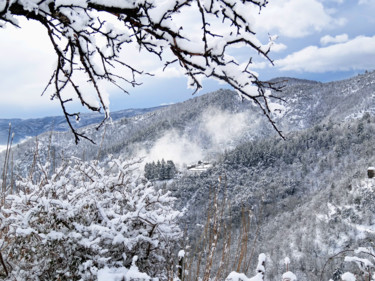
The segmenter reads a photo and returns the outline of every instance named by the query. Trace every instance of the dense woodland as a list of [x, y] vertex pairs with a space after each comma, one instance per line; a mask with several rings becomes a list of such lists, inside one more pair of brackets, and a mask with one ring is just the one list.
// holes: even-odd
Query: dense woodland
[[[218, 186], [218, 178], [222, 176], [222, 192], [227, 194], [232, 208], [231, 219], [234, 225], [241, 225], [241, 211], [244, 207], [256, 213], [262, 224], [255, 251], [269, 253], [273, 261], [268, 267], [267, 275], [270, 280], [276, 280], [285, 268], [277, 263], [287, 256], [292, 258], [294, 270], [301, 280], [314, 280], [329, 257], [342, 250], [365, 244], [374, 238], [370, 231], [364, 237], [358, 234], [360, 226], [367, 226], [372, 229], [374, 218], [373, 198], [373, 180], [366, 180], [368, 166], [375, 162], [373, 136], [375, 132], [375, 118], [367, 114], [360, 119], [337, 124], [330, 123], [316, 126], [307, 130], [290, 134], [286, 141], [276, 137], [266, 140], [253, 141], [242, 144], [233, 150], [226, 152], [211, 170], [197, 176], [187, 176], [175, 182], [171, 187], [181, 206], [188, 206], [191, 210], [185, 218], [188, 225], [202, 224], [202, 206], [214, 188]], [[331, 264], [326, 271], [328, 278], [334, 267], [343, 265]], [[252, 228], [253, 236], [257, 229]]]
[[[110, 264], [117, 267], [124, 259], [128, 268], [133, 262], [144, 272], [167, 278], [171, 272], [179, 272], [177, 252], [183, 249], [186, 255], [184, 266], [189, 270], [184, 280], [195, 280], [200, 277], [224, 279], [232, 270], [252, 276], [262, 252], [267, 258], [265, 274], [267, 280], [279, 280], [285, 271], [285, 258], [290, 257], [290, 268], [300, 281], [339, 279], [344, 272], [350, 271], [360, 276], [361, 269], [355, 266], [359, 259], [345, 260], [343, 256], [359, 255], [363, 258], [370, 258], [366, 251], [350, 252], [361, 247], [368, 247], [368, 253], [372, 253], [375, 229], [375, 211], [374, 202], [375, 179], [367, 179], [367, 168], [374, 165], [375, 102], [372, 96], [375, 84], [375, 73], [369, 73], [343, 81], [326, 84], [293, 79], [287, 82], [283, 95], [292, 97], [292, 102], [283, 105], [282, 114], [277, 117], [284, 134], [285, 141], [265, 122], [249, 103], [241, 103], [235, 93], [223, 90], [138, 116], [120, 119], [99, 132], [89, 127], [85, 129], [100, 141], [97, 146], [88, 143], [78, 148], [66, 133], [48, 132], [24, 143], [14, 145], [6, 156], [7, 177], [2, 177], [2, 186], [24, 193], [22, 201], [5, 201], [27, 212], [30, 205], [33, 210], [51, 210], [56, 198], [50, 182], [69, 190], [73, 185], [73, 174], [84, 178], [85, 183], [79, 191], [82, 195], [97, 182], [109, 179], [110, 185], [103, 185], [100, 192], [92, 194], [86, 207], [64, 193], [58, 195], [63, 202], [61, 212], [69, 206], [78, 211], [95, 210], [94, 217], [86, 217], [95, 222], [96, 227], [86, 229], [109, 239], [90, 249], [86, 256], [76, 258], [93, 261], [74, 271], [81, 276], [92, 266], [102, 268], [109, 250], [118, 258]], [[122, 212], [128, 209], [140, 222], [134, 226], [130, 220], [128, 226], [138, 230], [146, 222], [133, 213], [135, 206], [129, 198], [117, 201], [116, 213], [111, 213], [109, 192], [124, 184], [139, 188], [145, 186], [151, 189], [152, 198], [148, 199], [139, 193], [146, 207], [150, 199], [165, 198], [155, 209], [173, 229], [169, 243], [174, 245], [160, 256], [169, 273], [145, 264], [143, 257], [159, 250], [160, 237], [150, 240], [146, 235], [154, 234], [153, 226], [158, 225], [158, 218], [149, 208], [147, 215], [156, 220], [156, 224], [146, 224], [143, 240], [127, 249], [127, 257], [120, 257], [109, 241], [132, 241], [117, 224]], [[192, 172], [186, 169], [188, 163], [169, 158], [149, 159], [139, 163], [139, 169], [133, 169], [117, 159], [148, 155], [170, 130], [174, 132], [171, 138], [184, 143], [189, 151], [196, 145], [200, 147], [202, 161], [209, 160], [213, 167], [201, 172]], [[77, 235], [68, 237], [65, 243], [90, 243], [82, 227], [72, 220], [61, 222], [61, 215], [55, 223], [48, 226], [53, 230], [49, 235], [37, 233], [44, 243], [58, 240], [57, 232], [63, 232], [75, 228]], [[241, 120], [247, 120], [236, 134], [221, 129], [220, 138], [212, 133], [211, 119], [202, 113], [208, 108], [217, 123], [222, 116], [243, 116]], [[27, 268], [37, 271], [38, 267], [27, 263], [29, 256], [24, 261], [25, 268], [15, 266], [17, 260], [11, 260], [11, 248], [3, 248], [3, 257], [20, 275]], [[31, 194], [45, 198], [42, 205], [21, 203]], [[24, 225], [21, 232], [30, 241], [38, 243], [37, 234]], [[13, 222], [3, 213], [3, 227], [9, 227]], [[22, 212], [14, 215], [15, 221], [22, 221]], [[15, 231], [8, 241], [19, 241]], [[92, 203], [106, 199], [103, 207]], [[139, 251], [140, 260], [134, 261], [135, 251]], [[68, 170], [64, 173], [66, 167], [78, 167], [76, 171]], [[95, 276], [95, 268], [86, 276]], [[362, 269], [366, 280], [367, 269]], [[225, 139], [228, 134], [236, 138]], [[172, 263], [166, 256], [174, 257]], [[172, 219], [168, 217], [168, 213], [174, 214]], [[21, 243], [18, 251], [23, 251]], [[47, 215], [54, 219], [53, 213]], [[334, 256], [343, 251], [343, 255]]]
[[163, 158], [161, 161], [157, 161], [157, 163], [153, 162], [151, 163], [146, 163], [144, 167], [144, 176], [149, 180], [166, 180], [173, 179], [175, 176], [177, 171], [173, 161], [169, 160], [165, 161]]

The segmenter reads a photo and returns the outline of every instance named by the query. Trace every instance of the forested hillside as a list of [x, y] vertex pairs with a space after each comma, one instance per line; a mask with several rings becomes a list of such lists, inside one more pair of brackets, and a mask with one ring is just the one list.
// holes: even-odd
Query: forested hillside
[[[99, 130], [93, 125], [79, 130], [94, 140], [96, 144], [86, 142], [82, 145], [76, 146], [70, 132], [48, 132], [38, 136], [38, 140], [41, 157], [47, 157], [47, 150], [57, 156], [63, 155], [67, 157], [71, 155], [77, 156], [83, 159], [105, 159], [107, 154], [149, 157], [148, 161], [156, 161], [165, 158], [172, 160], [177, 164], [189, 164], [198, 160], [215, 158], [216, 153], [221, 152], [228, 148], [233, 148], [242, 142], [259, 138], [266, 138], [277, 134], [257, 107], [253, 106], [251, 102], [241, 101], [236, 93], [228, 90], [220, 90], [213, 93], [197, 97], [190, 100], [141, 115], [121, 119], [108, 123]], [[269, 106], [273, 109], [272, 115], [279, 129], [285, 133], [306, 129], [321, 123], [334, 122], [341, 122], [348, 119], [359, 118], [366, 112], [371, 113], [375, 112], [375, 100], [373, 95], [375, 87], [375, 71], [341, 81], [325, 83], [289, 78], [278, 78], [273, 81], [284, 87], [282, 92], [277, 94], [287, 102], [280, 101]], [[25, 143], [14, 147], [14, 159], [18, 159], [20, 168], [32, 158], [32, 152], [36, 146], [34, 138]], [[170, 152], [174, 146], [174, 159], [169, 155], [164, 155], [166, 146]], [[161, 146], [165, 148], [161, 154], [155, 152]]]
[[[287, 256], [294, 260], [293, 271], [299, 276], [299, 280], [314, 280], [330, 256], [343, 250], [366, 244], [374, 238], [373, 225], [375, 217], [373, 212], [374, 184], [372, 179], [367, 179], [367, 167], [375, 163], [373, 138], [375, 131], [375, 118], [366, 113], [361, 119], [349, 121], [338, 124], [330, 123], [322, 125], [317, 125], [310, 129], [289, 134], [286, 141], [277, 138], [247, 142], [224, 154], [212, 169], [197, 176], [189, 175], [174, 182], [171, 186], [181, 207], [188, 206], [189, 210], [185, 218], [187, 225], [193, 226], [204, 223], [202, 216], [210, 207], [205, 204], [215, 187], [226, 193], [230, 201], [234, 225], [240, 226], [242, 207], [253, 210], [261, 221], [260, 234], [257, 238], [256, 251], [268, 253], [273, 262], [268, 265], [268, 280], [276, 280], [284, 270], [283, 264], [278, 264]], [[327, 280], [334, 267], [341, 265], [336, 263], [327, 268]], [[366, 227], [372, 231], [367, 232], [359, 231]], [[219, 176], [225, 183], [218, 183]], [[256, 235], [253, 227], [251, 235]], [[198, 228], [193, 228], [193, 234]]]
[[[104, 166], [119, 157], [129, 159], [142, 157], [143, 165], [137, 176], [145, 176], [158, 188], [175, 196], [174, 207], [183, 214], [179, 219], [179, 226], [189, 236], [181, 245], [190, 251], [205, 241], [201, 233], [207, 232], [206, 221], [220, 212], [224, 223], [219, 239], [215, 260], [220, 260], [219, 252], [229, 251], [226, 262], [230, 266], [221, 272], [217, 267], [220, 263], [213, 263], [214, 271], [224, 275], [235, 268], [249, 274], [249, 268], [256, 268], [256, 258], [261, 252], [267, 255], [267, 280], [278, 280], [285, 270], [283, 260], [288, 256], [292, 261], [293, 271], [301, 281], [317, 280], [323, 270], [324, 280], [338, 280], [339, 273], [350, 269], [343, 259], [335, 259], [324, 265], [330, 257], [343, 250], [372, 245], [375, 231], [374, 198], [375, 180], [367, 178], [367, 168], [375, 165], [375, 115], [375, 71], [341, 81], [325, 83], [287, 78], [279, 78], [272, 81], [285, 85], [281, 97], [286, 100], [269, 106], [274, 110], [272, 115], [286, 139], [280, 137], [260, 112], [249, 102], [240, 100], [237, 94], [228, 90], [222, 90], [137, 116], [117, 120], [104, 126], [101, 131], [97, 131], [94, 125], [82, 128], [98, 144], [82, 143], [76, 146], [69, 132], [47, 132], [34, 139], [13, 146], [8, 158], [10, 179], [21, 175], [37, 180], [43, 178], [43, 174], [33, 178], [31, 169], [49, 163], [45, 175], [61, 171], [57, 167], [72, 156], [83, 162], [97, 160]], [[188, 165], [199, 161], [207, 161], [207, 168], [195, 171], [187, 169]], [[242, 246], [247, 249], [245, 258], [238, 253]], [[199, 264], [196, 260], [193, 265], [199, 274]], [[215, 209], [218, 205], [223, 207], [222, 212]], [[202, 255], [209, 254], [202, 250]]]

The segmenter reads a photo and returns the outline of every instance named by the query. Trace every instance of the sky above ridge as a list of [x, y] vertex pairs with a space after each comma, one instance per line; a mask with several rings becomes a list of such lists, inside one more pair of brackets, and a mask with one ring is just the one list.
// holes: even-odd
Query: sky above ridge
[[[279, 36], [270, 54], [274, 65], [257, 56], [253, 57], [252, 69], [258, 73], [261, 81], [283, 76], [315, 80], [324, 82], [348, 78], [357, 74], [375, 69], [375, 0], [269, 0], [269, 5], [258, 14], [254, 14], [254, 30], [262, 42], [267, 42], [269, 34]], [[51, 102], [48, 95], [40, 96], [52, 73], [55, 62], [54, 54], [44, 30], [37, 23], [30, 21], [21, 22], [21, 30], [8, 26], [0, 30], [0, 118], [32, 118], [63, 114], [56, 100]], [[161, 72], [163, 65], [157, 60], [140, 61], [141, 65], [156, 75], [142, 79], [143, 84], [136, 88], [129, 88], [130, 96], [118, 91], [110, 91], [110, 110], [114, 111], [127, 108], [143, 108], [179, 102], [191, 98], [192, 90], [187, 88], [187, 80], [181, 71], [173, 67]], [[212, 80], [204, 80], [202, 89], [198, 94], [202, 94], [228, 86]], [[249, 56], [243, 49], [233, 50], [240, 56]]]

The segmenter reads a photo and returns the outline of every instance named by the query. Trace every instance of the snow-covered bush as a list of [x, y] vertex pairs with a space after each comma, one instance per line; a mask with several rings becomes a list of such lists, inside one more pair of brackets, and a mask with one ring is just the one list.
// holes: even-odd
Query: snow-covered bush
[[341, 280], [344, 281], [356, 281], [355, 275], [349, 272], [344, 273], [341, 277]]
[[226, 278], [225, 281], [264, 281], [265, 271], [266, 255], [263, 253], [261, 253], [258, 258], [258, 264], [256, 270], [256, 274], [254, 277], [250, 278], [249, 278], [243, 273], [239, 273], [234, 271], [229, 274]]
[[20, 280], [95, 280], [99, 269], [106, 267], [130, 267], [134, 257], [140, 271], [150, 275], [162, 277], [169, 261], [174, 243], [179, 239], [181, 233], [176, 221], [180, 213], [172, 208], [173, 198], [167, 193], [155, 190], [153, 186], [140, 176], [135, 164], [113, 159], [105, 168], [94, 162], [86, 163], [75, 158], [61, 166], [52, 176], [48, 177], [49, 166], [39, 167], [38, 179], [23, 178], [17, 182], [18, 194], [8, 196], [0, 211], [1, 235], [0, 240], [1, 252], [10, 277]]
[[[363, 280], [370, 281], [375, 281], [375, 251], [372, 245], [368, 247], [360, 247], [355, 250], [344, 250], [330, 257], [325, 264], [321, 273], [321, 281], [326, 266], [331, 260], [339, 258], [343, 258], [344, 263], [334, 272], [333, 277], [330, 281], [338, 280], [347, 281]], [[354, 256], [348, 253], [354, 253]]]
[[297, 281], [297, 278], [295, 274], [289, 270], [290, 261], [289, 257], [285, 257], [284, 262], [286, 267], [286, 271], [282, 276], [282, 281]]
[[[355, 256], [345, 256], [344, 260], [347, 262], [356, 264], [359, 270], [355, 271], [356, 275], [361, 277], [364, 280], [368, 280], [370, 281], [375, 280], [375, 276], [374, 272], [375, 268], [374, 264], [375, 258], [375, 250], [371, 247], [360, 247], [353, 252], [357, 255]], [[356, 280], [355, 276], [351, 272], [347, 272], [342, 275], [342, 280], [347, 281], [354, 281]]]

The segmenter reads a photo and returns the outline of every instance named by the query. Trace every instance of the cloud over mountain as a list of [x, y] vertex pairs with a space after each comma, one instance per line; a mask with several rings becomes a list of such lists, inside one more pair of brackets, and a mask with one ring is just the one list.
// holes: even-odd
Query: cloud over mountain
[[373, 61], [375, 61], [375, 36], [371, 37], [363, 36], [359, 36], [346, 42], [332, 45], [325, 47], [309, 46], [301, 50], [291, 54], [282, 59], [277, 60], [274, 64], [282, 70], [291, 71], [319, 72], [336, 71], [360, 70], [373, 69]]

